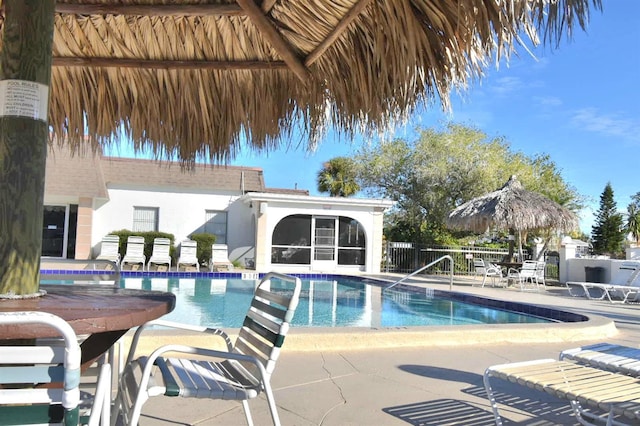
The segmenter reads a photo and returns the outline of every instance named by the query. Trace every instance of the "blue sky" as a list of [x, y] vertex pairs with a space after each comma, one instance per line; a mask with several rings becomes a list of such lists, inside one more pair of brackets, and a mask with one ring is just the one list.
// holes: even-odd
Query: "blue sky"
[[[525, 52], [513, 57], [508, 65], [490, 66], [482, 80], [474, 83], [461, 95], [452, 95], [452, 111], [443, 113], [439, 105], [418, 109], [404, 125], [396, 127], [395, 137], [414, 139], [416, 127], [438, 127], [448, 121], [467, 124], [479, 128], [491, 137], [504, 136], [514, 151], [520, 151], [530, 156], [541, 153], [549, 154], [562, 172], [563, 178], [587, 198], [589, 207], [581, 213], [581, 229], [590, 235], [594, 213], [598, 210], [600, 196], [607, 182], [611, 182], [618, 208], [625, 211], [632, 195], [640, 191], [640, 29], [640, 0], [616, 0], [604, 2], [604, 12], [593, 12], [586, 32], [576, 31], [571, 41], [565, 40], [554, 50], [547, 46], [534, 49], [535, 59]], [[337, 156], [348, 156], [368, 141], [359, 136], [353, 141], [330, 135], [311, 153], [302, 148], [285, 148], [266, 153], [244, 150], [229, 164], [263, 168], [267, 187], [308, 189], [312, 195], [318, 195], [315, 179], [324, 161]]]
[[[598, 209], [600, 196], [607, 182], [611, 182], [618, 208], [625, 211], [631, 196], [640, 190], [640, 25], [640, 1], [634, 0], [605, 1], [603, 12], [593, 12], [586, 32], [576, 31], [571, 41], [564, 40], [557, 49], [541, 47], [534, 50], [535, 59], [525, 52], [512, 58], [509, 65], [491, 66], [482, 80], [471, 85], [463, 95], [452, 95], [452, 111], [444, 114], [438, 106], [417, 111], [405, 125], [397, 127], [395, 136], [410, 139], [416, 138], [412, 133], [416, 127], [437, 127], [447, 120], [472, 125], [492, 136], [504, 136], [510, 143], [513, 151], [520, 151], [528, 155], [547, 153], [560, 169], [564, 178], [589, 200], [589, 207], [581, 214], [581, 229], [590, 235], [594, 214]], [[266, 153], [243, 152], [230, 164], [262, 167], [268, 187], [309, 189], [312, 195], [318, 195], [314, 178], [324, 162], [333, 157], [352, 154], [364, 140], [337, 140], [328, 136], [311, 154], [302, 149], [284, 149]]]

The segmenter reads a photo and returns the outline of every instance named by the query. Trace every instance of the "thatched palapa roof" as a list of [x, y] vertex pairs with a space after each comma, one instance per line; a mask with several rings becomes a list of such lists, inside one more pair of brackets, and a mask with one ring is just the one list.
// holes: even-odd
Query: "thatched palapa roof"
[[484, 233], [490, 228], [501, 231], [524, 231], [542, 229], [555, 229], [563, 231], [570, 231], [576, 229], [579, 221], [574, 213], [539, 193], [526, 190], [513, 175], [502, 188], [464, 203], [450, 212], [446, 220], [447, 227], [469, 230], [479, 233]]
[[436, 101], [446, 103], [450, 91], [480, 77], [485, 66], [500, 55], [508, 57], [519, 35], [527, 34], [554, 42], [576, 25], [585, 26], [591, 5], [599, 10], [602, 0], [135, 0], [58, 0], [56, 4], [49, 120], [55, 137], [76, 146], [87, 138], [95, 144], [109, 144], [125, 134], [140, 147], [152, 147], [159, 156], [176, 156], [190, 162], [196, 154], [215, 161], [229, 160], [237, 152], [244, 138], [256, 149], [270, 149], [299, 122], [309, 143], [314, 143], [329, 123], [348, 133], [356, 130], [375, 131], [385, 128], [400, 115], [410, 113], [418, 103]]

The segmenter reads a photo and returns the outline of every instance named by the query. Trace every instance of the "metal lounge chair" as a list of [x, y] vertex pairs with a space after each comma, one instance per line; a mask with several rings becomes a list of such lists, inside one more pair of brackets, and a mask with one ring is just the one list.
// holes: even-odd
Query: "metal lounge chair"
[[[110, 365], [103, 363], [94, 395], [84, 400], [81, 398], [80, 383], [81, 350], [75, 332], [67, 322], [55, 315], [42, 312], [0, 312], [0, 325], [49, 327], [64, 340], [64, 345], [58, 345], [55, 339], [51, 339], [52, 345], [37, 343], [34, 339], [32, 345], [12, 345], [0, 346], [0, 423], [13, 425], [26, 424], [61, 424], [67, 426], [82, 424], [95, 425], [110, 425], [111, 374]], [[63, 386], [50, 388], [35, 385], [61, 382]], [[26, 383], [34, 385], [25, 387]]]
[[[261, 392], [265, 393], [273, 423], [278, 426], [280, 422], [269, 378], [274, 370], [279, 354], [297, 305], [302, 283], [298, 278], [271, 272], [265, 276], [255, 290], [254, 297], [234, 346], [224, 330], [154, 321], [149, 324], [159, 325], [196, 331], [222, 337], [228, 351], [223, 351], [180, 345], [168, 345], [158, 348], [149, 355], [133, 360], [138, 341], [146, 326], [141, 326], [134, 335], [127, 362], [119, 384], [118, 394], [114, 407], [113, 416], [128, 425], [137, 425], [140, 417], [143, 404], [152, 396], [172, 396], [235, 400], [242, 401], [247, 423], [253, 425], [248, 400], [257, 397]], [[164, 358], [167, 353], [179, 354], [180, 358]], [[198, 359], [187, 359], [194, 354]]]
[[142, 265], [142, 270], [144, 271], [146, 261], [146, 257], [144, 254], [144, 250], [145, 242], [144, 237], [138, 236], [129, 236], [127, 240], [126, 253], [122, 260], [121, 267], [124, 271], [125, 266], [132, 263], [132, 268], [136, 268], [136, 265]]
[[102, 238], [101, 243], [101, 250], [99, 254], [96, 259], [103, 260], [108, 260], [112, 261], [118, 265], [121, 257], [119, 251], [119, 237], [116, 235], [107, 235]]
[[229, 261], [228, 254], [228, 248], [226, 244], [212, 244], [212, 256], [210, 262], [210, 268], [213, 273], [215, 271], [228, 270], [226, 271], [233, 270], [233, 264]]
[[498, 266], [487, 262], [480, 258], [474, 258], [473, 260], [474, 268], [476, 275], [482, 275], [483, 277], [481, 287], [485, 287], [484, 286], [488, 277], [492, 280], [492, 285], [494, 286], [503, 282], [504, 278], [502, 273], [502, 269]]
[[591, 345], [569, 349], [560, 353], [560, 360], [566, 359], [606, 370], [613, 371], [633, 376], [640, 377], [640, 349], [615, 344], [605, 343], [600, 343]]
[[197, 256], [197, 242], [193, 240], [185, 240], [181, 242], [180, 255], [177, 264], [177, 270], [179, 271], [181, 265], [188, 266], [194, 266], [197, 271], [199, 271], [199, 262]]
[[574, 413], [579, 422], [584, 425], [614, 425], [637, 424], [640, 420], [640, 378], [564, 360], [542, 359], [538, 360], [498, 365], [490, 367], [484, 372], [484, 383], [488, 398], [492, 407], [496, 425], [502, 426], [502, 420], [491, 384], [491, 378], [497, 378], [515, 384], [544, 392], [569, 402]]
[[623, 303], [637, 301], [640, 297], [640, 262], [636, 261], [626, 261], [621, 264], [619, 269], [614, 275], [609, 283], [573, 282], [567, 282], [566, 284], [569, 294], [574, 297], [583, 296], [589, 299], [600, 300], [606, 299], [613, 303]]
[[153, 245], [152, 254], [149, 259], [147, 266], [147, 270], [149, 271], [152, 264], [158, 265], [158, 269], [162, 265], [167, 265], [167, 270], [170, 270], [172, 261], [170, 254], [171, 240], [168, 238], [155, 238]]

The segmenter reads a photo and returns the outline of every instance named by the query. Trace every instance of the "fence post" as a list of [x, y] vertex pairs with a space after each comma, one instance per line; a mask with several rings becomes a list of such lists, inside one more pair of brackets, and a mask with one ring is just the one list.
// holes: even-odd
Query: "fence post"
[[559, 262], [559, 281], [562, 285], [568, 281], [568, 264], [567, 260], [572, 259], [576, 257], [576, 249], [577, 245], [573, 243], [570, 238], [563, 238], [560, 249], [559, 254], [560, 257]]

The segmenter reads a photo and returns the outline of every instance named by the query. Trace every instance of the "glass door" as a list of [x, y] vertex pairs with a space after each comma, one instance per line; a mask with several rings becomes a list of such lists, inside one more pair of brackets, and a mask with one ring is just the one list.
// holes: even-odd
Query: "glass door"
[[313, 269], [324, 270], [333, 270], [336, 266], [336, 255], [337, 241], [336, 224], [337, 218], [333, 217], [314, 217], [314, 226]]
[[67, 235], [66, 230], [68, 222], [68, 206], [44, 206], [42, 244], [41, 256], [47, 257], [65, 258], [67, 241], [66, 239]]

